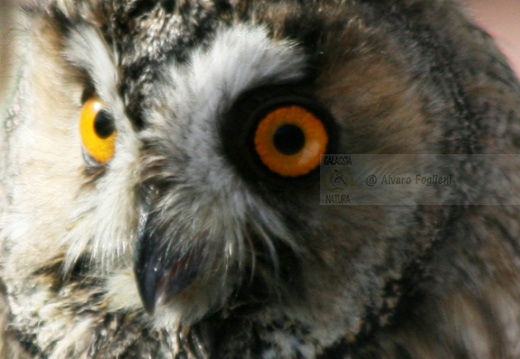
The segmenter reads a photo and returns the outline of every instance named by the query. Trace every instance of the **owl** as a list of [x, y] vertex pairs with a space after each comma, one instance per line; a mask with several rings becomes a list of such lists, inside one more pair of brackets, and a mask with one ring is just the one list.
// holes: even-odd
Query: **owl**
[[[13, 64], [2, 76], [0, 144], [0, 234], [1, 320], [0, 347], [3, 358], [169, 358], [261, 359], [317, 358], [380, 359], [520, 358], [520, 162], [514, 159], [520, 148], [520, 85], [507, 62], [486, 33], [473, 24], [458, 2], [447, 0], [159, 0], [51, 0], [30, 2], [8, 17], [13, 26], [4, 49]], [[425, 193], [413, 185], [434, 188], [440, 177], [423, 177], [430, 168], [446, 168], [457, 182]], [[351, 154], [362, 155], [367, 184], [350, 180]], [[322, 204], [322, 190], [349, 189], [341, 203]], [[398, 170], [411, 176], [385, 177], [379, 187], [374, 186], [383, 168]], [[328, 162], [335, 163], [332, 189], [322, 174]], [[376, 202], [347, 203], [367, 195]], [[390, 185], [410, 185], [390, 194]]]

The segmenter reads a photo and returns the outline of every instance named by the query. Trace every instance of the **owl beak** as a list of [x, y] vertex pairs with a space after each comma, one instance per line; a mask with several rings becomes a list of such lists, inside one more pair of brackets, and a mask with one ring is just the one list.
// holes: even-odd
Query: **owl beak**
[[199, 272], [199, 266], [197, 262], [198, 257], [194, 252], [184, 253], [176, 252], [168, 249], [165, 245], [164, 237], [161, 232], [155, 229], [153, 223], [153, 218], [149, 218], [140, 233], [134, 261], [134, 270], [138, 289], [144, 308], [150, 315], [154, 314], [156, 306], [167, 303], [189, 286], [197, 276]]

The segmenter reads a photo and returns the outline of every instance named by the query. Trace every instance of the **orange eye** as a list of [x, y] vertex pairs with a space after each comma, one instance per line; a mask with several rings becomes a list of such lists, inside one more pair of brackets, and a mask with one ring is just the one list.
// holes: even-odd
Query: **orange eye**
[[79, 128], [83, 146], [85, 153], [95, 162], [99, 164], [105, 164], [114, 156], [115, 148], [116, 131], [113, 118], [105, 109], [104, 103], [98, 97], [92, 97], [85, 102], [81, 111]]
[[329, 139], [324, 125], [314, 114], [302, 107], [294, 105], [275, 109], [261, 120], [254, 135], [255, 148], [262, 162], [272, 171], [284, 177], [295, 177], [304, 175], [314, 170], [320, 165], [321, 155], [325, 153]]

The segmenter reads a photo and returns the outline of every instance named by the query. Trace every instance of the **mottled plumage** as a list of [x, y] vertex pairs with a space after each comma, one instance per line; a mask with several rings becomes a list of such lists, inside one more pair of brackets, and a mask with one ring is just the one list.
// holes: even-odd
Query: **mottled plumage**
[[[2, 98], [0, 138], [0, 225], [3, 316], [2, 353], [5, 358], [435, 358], [520, 358], [520, 207], [503, 203], [520, 203], [520, 168], [505, 157], [475, 156], [486, 154], [517, 154], [520, 144], [520, 84], [489, 36], [471, 22], [457, 3], [445, 0], [303, 0], [59, 1], [32, 2], [19, 12], [9, 44], [15, 65], [1, 83], [12, 85]], [[450, 168], [459, 181], [436, 206], [424, 206], [420, 193], [411, 194], [406, 205], [320, 206], [320, 182], [315, 169], [293, 176], [275, 174], [260, 155], [251, 117], [282, 100], [299, 104], [321, 118], [328, 136], [327, 152], [345, 154], [460, 154]], [[92, 151], [81, 126], [90, 106], [104, 106], [94, 120], [97, 141], [108, 147]], [[438, 165], [434, 155], [419, 170]]]

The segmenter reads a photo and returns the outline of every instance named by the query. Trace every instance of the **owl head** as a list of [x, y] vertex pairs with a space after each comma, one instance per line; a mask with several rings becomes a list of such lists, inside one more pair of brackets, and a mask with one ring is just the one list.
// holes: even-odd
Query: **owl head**
[[[288, 322], [323, 348], [345, 337], [354, 342], [386, 323], [449, 215], [446, 208], [420, 206], [412, 192], [407, 206], [320, 206], [320, 163], [323, 154], [432, 153], [461, 150], [459, 144], [445, 142], [446, 133], [457, 133], [458, 125], [446, 120], [456, 112], [442, 84], [433, 84], [427, 68], [442, 52], [435, 47], [449, 37], [455, 39], [462, 16], [452, 3], [416, 1], [244, 1], [90, 1], [51, 1], [26, 7], [18, 42], [19, 66], [3, 142], [7, 155], [2, 160], [6, 206], [2, 209], [1, 236], [5, 242], [4, 275], [14, 302], [41, 288], [44, 299], [64, 308], [70, 302], [94, 301], [107, 313], [124, 312], [137, 313], [156, 329], [194, 325], [209, 318], [260, 318], [265, 326]], [[21, 323], [35, 320], [34, 311], [19, 309]], [[433, 22], [429, 29], [419, 28], [426, 18]], [[420, 31], [430, 34], [429, 43], [422, 40]], [[64, 290], [73, 282], [82, 290]], [[366, 162], [368, 170], [382, 164]]]

